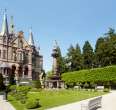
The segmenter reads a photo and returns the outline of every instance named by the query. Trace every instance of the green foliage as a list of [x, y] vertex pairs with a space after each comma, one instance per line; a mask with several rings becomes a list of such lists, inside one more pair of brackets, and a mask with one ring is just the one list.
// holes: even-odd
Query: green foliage
[[47, 77], [51, 77], [52, 75], [52, 70], [51, 70], [47, 72]]
[[93, 61], [94, 55], [92, 47], [89, 42], [90, 41], [86, 41], [83, 47], [83, 67], [86, 69], [92, 68], [93, 66]]
[[109, 65], [116, 64], [116, 34], [114, 29], [110, 28], [109, 30], [105, 35], [105, 37], [101, 37], [97, 40], [95, 48], [95, 57], [96, 55], [95, 59], [95, 63], [97, 67], [101, 66], [101, 67]]
[[82, 59], [81, 50], [78, 44], [76, 44], [76, 47], [74, 47], [71, 45], [68, 50], [66, 61], [67, 64], [66, 64], [68, 68], [67, 70], [70, 71], [74, 71], [82, 69]]
[[110, 89], [108, 88], [104, 88], [103, 92], [110, 92]]
[[28, 86], [18, 86], [12, 85], [14, 86], [10, 86], [10, 92], [11, 90], [10, 94], [12, 95], [18, 100], [22, 103], [25, 103], [27, 99], [27, 93], [29, 92], [31, 88]]
[[88, 88], [89, 86], [90, 85], [86, 82], [84, 85], [84, 88]]
[[31, 99], [28, 99], [26, 103], [26, 108], [29, 109], [34, 109], [39, 107], [39, 99], [33, 99], [35, 98]]
[[63, 58], [61, 52], [59, 45], [57, 48], [58, 56], [57, 60], [58, 66], [58, 70], [60, 74], [61, 74], [65, 72], [66, 72], [66, 68], [64, 56]]
[[14, 95], [16, 92], [16, 88], [17, 86], [15, 85], [11, 85], [9, 88], [10, 94]]
[[105, 82], [116, 81], [116, 66], [107, 66], [109, 67], [99, 68], [87, 70], [76, 71], [72, 72], [64, 73], [62, 76], [62, 80], [66, 81], [64, 82], [68, 84], [70, 83], [85, 82], [94, 82], [96, 83], [101, 82]]
[[37, 89], [41, 88], [41, 85], [40, 80], [35, 80], [31, 82], [34, 84], [32, 84], [34, 88], [39, 88]]

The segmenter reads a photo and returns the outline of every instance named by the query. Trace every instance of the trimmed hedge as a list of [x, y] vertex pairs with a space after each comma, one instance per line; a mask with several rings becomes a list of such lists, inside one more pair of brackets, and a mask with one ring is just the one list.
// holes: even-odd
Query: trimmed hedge
[[99, 82], [103, 82], [116, 81], [116, 66], [109, 66], [102, 68], [98, 68], [87, 70], [85, 70], [70, 72], [62, 74], [62, 80], [65, 81], [66, 84], [74, 83], [83, 82], [81, 83], [86, 82], [97, 82], [95, 83]]

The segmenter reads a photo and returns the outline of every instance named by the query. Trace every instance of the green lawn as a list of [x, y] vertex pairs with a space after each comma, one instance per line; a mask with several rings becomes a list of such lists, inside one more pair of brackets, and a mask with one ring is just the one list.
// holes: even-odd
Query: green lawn
[[[28, 95], [29, 98], [38, 98], [40, 99], [40, 103], [41, 107], [35, 110], [45, 110], [46, 108], [50, 108], [56, 106], [63, 105], [68, 103], [72, 103], [73, 102], [78, 101], [92, 97], [98, 96], [101, 95], [105, 94], [103, 92], [99, 92], [85, 91], [69, 90], [54, 90], [50, 91], [49, 89], [49, 91], [47, 90], [45, 91], [44, 89], [43, 91], [37, 92], [30, 92]], [[9, 100], [12, 105], [17, 109], [15, 110], [26, 110], [25, 105], [20, 103], [20, 102], [16, 100], [11, 96], [9, 96]]]

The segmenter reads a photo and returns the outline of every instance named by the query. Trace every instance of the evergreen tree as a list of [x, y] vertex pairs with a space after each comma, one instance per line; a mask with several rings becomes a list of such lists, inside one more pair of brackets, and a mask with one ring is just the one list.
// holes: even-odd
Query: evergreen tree
[[64, 61], [64, 57], [63, 59], [61, 52], [59, 45], [57, 48], [58, 54], [58, 58], [57, 62], [58, 62], [59, 73], [61, 74], [65, 72], [66, 72], [66, 66]]
[[116, 64], [116, 34], [114, 29], [113, 28], [109, 28], [109, 30], [107, 34], [106, 32], [106, 36], [108, 40], [106, 41], [107, 43], [107, 53], [106, 54], [109, 59], [108, 63], [109, 61], [109, 64], [107, 65]]
[[104, 65], [104, 58], [103, 60], [104, 53], [104, 49], [105, 43], [104, 45], [105, 42], [103, 37], [101, 37], [96, 41], [95, 50], [95, 63], [96, 67], [100, 67]]
[[66, 59], [68, 71], [74, 71], [74, 66], [73, 68], [74, 63], [73, 65], [74, 59], [75, 50], [73, 46], [74, 45], [70, 45], [69, 50], [68, 48], [67, 59]]
[[116, 64], [116, 34], [114, 29], [110, 28], [108, 32], [106, 33], [104, 38], [102, 38], [102, 37], [97, 40], [95, 50], [96, 62], [97, 66], [101, 66], [101, 67], [113, 64]]
[[73, 64], [74, 66], [74, 70], [78, 70], [82, 69], [82, 58], [80, 46], [77, 44], [75, 49], [74, 60]]
[[67, 59], [67, 63], [69, 67], [68, 67], [70, 71], [74, 71], [79, 70], [82, 68], [82, 57], [80, 48], [78, 44], [77, 44], [75, 48], [71, 45], [69, 49], [68, 48]]
[[83, 65], [85, 69], [88, 69], [93, 67], [93, 61], [94, 55], [92, 47], [89, 42], [90, 41], [86, 41], [83, 47]]

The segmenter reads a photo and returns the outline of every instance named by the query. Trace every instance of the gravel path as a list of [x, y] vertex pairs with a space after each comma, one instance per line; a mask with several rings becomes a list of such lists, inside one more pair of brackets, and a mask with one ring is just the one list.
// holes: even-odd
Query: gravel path
[[96, 109], [99, 110], [116, 110], [116, 91], [112, 91], [112, 92], [108, 94], [103, 96], [102, 103], [102, 108]]
[[[111, 91], [111, 92], [107, 94], [102, 96], [102, 107], [96, 110], [116, 110], [116, 91]], [[82, 104], [87, 101], [91, 99], [86, 99], [88, 100], [85, 100], [78, 102], [73, 103], [64, 105], [62, 106], [56, 107], [49, 109], [46, 110], [81, 110], [81, 104]]]
[[0, 110], [17, 110], [7, 101], [3, 100], [3, 95], [0, 95]]

